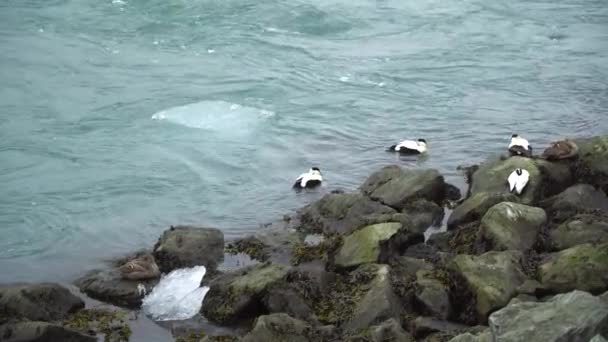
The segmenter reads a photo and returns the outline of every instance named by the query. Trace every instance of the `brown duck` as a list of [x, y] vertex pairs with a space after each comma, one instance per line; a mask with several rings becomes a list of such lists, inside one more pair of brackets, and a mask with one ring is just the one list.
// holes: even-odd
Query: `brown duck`
[[578, 148], [575, 142], [571, 140], [566, 139], [561, 141], [554, 142], [542, 153], [542, 158], [549, 160], [560, 160], [572, 158], [578, 156]]
[[121, 274], [122, 278], [132, 280], [142, 280], [146, 279], [157, 278], [160, 274], [159, 268], [155, 262], [154, 257], [150, 254], [145, 254], [138, 257], [127, 262], [118, 268]]

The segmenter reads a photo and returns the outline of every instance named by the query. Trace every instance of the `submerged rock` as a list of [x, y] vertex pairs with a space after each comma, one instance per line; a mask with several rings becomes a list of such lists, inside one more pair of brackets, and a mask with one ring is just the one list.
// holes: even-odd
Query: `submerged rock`
[[300, 219], [301, 223], [299, 229], [307, 233], [322, 233], [328, 235], [338, 233], [343, 234], [347, 234], [370, 223], [379, 216], [384, 215], [397, 213], [394, 209], [372, 200], [367, 197], [360, 194], [332, 193], [326, 195], [319, 200], [299, 210]]
[[158, 283], [158, 279], [150, 279], [145, 281], [129, 280], [123, 279], [119, 271], [114, 268], [109, 270], [94, 270], [75, 281], [75, 285], [83, 292], [92, 298], [119, 306], [133, 308], [139, 307], [145, 294], [150, 291]]
[[608, 243], [598, 245], [586, 244], [579, 245], [553, 254], [537, 268], [540, 282], [550, 290], [557, 293], [568, 292], [576, 289], [586, 291], [593, 293], [600, 293], [608, 289]]
[[470, 190], [472, 195], [482, 192], [497, 193], [510, 193], [507, 184], [507, 177], [517, 168], [521, 168], [527, 170], [530, 175], [530, 180], [520, 197], [520, 202], [524, 204], [532, 204], [546, 196], [556, 193], [570, 185], [572, 181], [572, 175], [568, 166], [558, 163], [552, 163], [547, 161], [517, 156], [513, 156], [504, 160], [499, 160], [487, 162], [481, 165], [478, 170], [473, 173], [471, 181], [471, 186]]
[[219, 229], [211, 228], [188, 226], [175, 226], [164, 232], [154, 247], [154, 256], [162, 272], [169, 272], [175, 269], [198, 266], [206, 266], [207, 272], [211, 273], [215, 271], [224, 254], [224, 238], [223, 234]]
[[508, 193], [498, 192], [479, 192], [474, 194], [454, 209], [448, 220], [448, 229], [452, 229], [462, 224], [480, 220], [491, 207], [502, 202], [513, 202], [517, 203], [519, 199], [516, 195]]
[[523, 256], [520, 252], [514, 251], [506, 251], [502, 252], [489, 252], [479, 256], [475, 256], [460, 254], [455, 257], [449, 266], [454, 272], [463, 278], [467, 286], [471, 291], [475, 298], [475, 307], [478, 321], [485, 322], [489, 313], [506, 305], [512, 297], [516, 295], [517, 288], [524, 282], [526, 278], [521, 266]]
[[302, 342], [306, 342], [311, 341], [310, 336], [312, 328], [308, 323], [291, 317], [284, 313], [276, 313], [268, 315], [259, 316], [256, 320], [253, 330], [246, 335], [242, 340], [244, 342], [281, 342], [285, 341]]
[[563, 341], [576, 342], [588, 342], [595, 334], [608, 334], [608, 305], [604, 303], [598, 298], [581, 291], [573, 291], [573, 292], [556, 296], [545, 302], [527, 302], [511, 303], [504, 308], [492, 314], [489, 319], [490, 328], [495, 341], [513, 342], [528, 341], [559, 342]]
[[80, 332], [60, 325], [37, 321], [26, 321], [24, 322], [10, 323], [0, 326], [0, 339], [4, 342], [52, 342], [56, 341], [69, 342], [96, 342], [97, 338], [94, 336], [87, 335]]
[[350, 267], [357, 266], [364, 263], [373, 263], [377, 262], [380, 255], [381, 243], [387, 240], [396, 234], [403, 226], [399, 223], [382, 223], [371, 225], [364, 228], [360, 229], [345, 237], [342, 245], [335, 257], [335, 265], [341, 267]]
[[443, 177], [438, 171], [433, 169], [427, 170], [405, 170], [396, 165], [392, 165], [383, 168], [369, 176], [361, 187], [361, 191], [369, 197], [395, 209], [400, 210], [405, 208], [407, 202], [418, 199], [425, 199], [436, 203], [440, 203], [445, 199], [446, 193], [446, 184]]
[[58, 284], [48, 283], [30, 284], [20, 283], [18, 284], [10, 284], [0, 285], [0, 323], [10, 318], [15, 319], [25, 319], [35, 321], [55, 321], [64, 319], [71, 313], [84, 308], [84, 302], [64, 287]]
[[608, 198], [602, 190], [596, 190], [593, 186], [586, 184], [578, 184], [568, 188], [564, 191], [555, 196], [543, 201], [543, 207], [545, 207], [548, 214], [558, 221], [562, 221], [574, 215], [579, 211], [598, 209], [608, 211]]
[[509, 202], [502, 202], [490, 208], [481, 221], [481, 227], [480, 234], [488, 241], [489, 241], [495, 250], [519, 250], [523, 251], [531, 249], [536, 242], [538, 234], [543, 226], [547, 222], [547, 217], [543, 209], [532, 207], [525, 205]]
[[599, 217], [595, 215], [586, 214], [582, 214], [574, 217], [568, 221], [558, 226], [557, 228], [550, 231], [550, 235], [552, 246], [554, 250], [561, 250], [585, 243], [603, 243], [608, 242], [608, 217]]
[[265, 311], [262, 300], [270, 287], [274, 284], [282, 280], [287, 274], [289, 268], [279, 265], [266, 263], [249, 267], [233, 272], [224, 274], [214, 279], [209, 285], [210, 288], [203, 302], [202, 311], [206, 318], [214, 322], [225, 324], [233, 323], [242, 318], [254, 317]]

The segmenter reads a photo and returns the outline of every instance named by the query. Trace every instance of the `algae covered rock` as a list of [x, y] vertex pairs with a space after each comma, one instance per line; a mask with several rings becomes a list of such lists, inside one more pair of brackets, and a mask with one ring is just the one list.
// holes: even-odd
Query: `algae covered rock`
[[579, 152], [579, 169], [577, 173], [588, 183], [598, 186], [603, 189], [604, 192], [608, 192], [608, 136], [598, 136], [584, 139], [576, 139], [575, 142], [577, 144]]
[[277, 313], [273, 314], [260, 316], [256, 319], [254, 327], [242, 340], [244, 342], [281, 342], [285, 341], [302, 342], [306, 342], [310, 341], [309, 335], [312, 329], [308, 323], [291, 317], [284, 313]]
[[153, 253], [157, 263], [162, 272], [169, 272], [175, 269], [198, 266], [205, 266], [209, 273], [214, 272], [224, 255], [224, 238], [223, 234], [219, 229], [211, 228], [188, 226], [175, 226], [165, 231], [155, 245]]
[[427, 314], [440, 319], [447, 320], [452, 311], [447, 286], [440, 281], [434, 276], [434, 272], [424, 270], [420, 270], [416, 272], [415, 293], [415, 298]]
[[215, 322], [227, 324], [236, 322], [239, 318], [254, 317], [264, 311], [262, 300], [270, 287], [274, 284], [282, 280], [288, 273], [288, 268], [280, 265], [264, 263], [221, 275], [212, 281], [209, 285], [210, 289], [206, 296], [202, 306], [202, 312], [207, 319]]
[[586, 210], [596, 209], [608, 211], [608, 198], [602, 190], [596, 189], [592, 186], [588, 184], [578, 184], [568, 188], [557, 195], [550, 198], [543, 202], [543, 206], [546, 208], [547, 212], [557, 220], [567, 219], [579, 211]]
[[23, 322], [9, 323], [0, 326], [0, 339], [4, 342], [53, 342], [57, 341], [66, 342], [96, 342], [97, 338], [60, 325], [37, 321], [25, 321]]
[[608, 242], [608, 218], [600, 217], [594, 215], [582, 214], [574, 217], [568, 221], [558, 226], [557, 228], [550, 231], [550, 235], [552, 246], [555, 250], [561, 250], [585, 243], [603, 243]]
[[331, 193], [326, 195], [319, 200], [299, 210], [299, 214], [301, 223], [299, 229], [308, 233], [312, 233], [335, 234], [333, 233], [347, 234], [358, 228], [365, 226], [379, 216], [389, 214], [396, 214], [395, 210], [360, 194]]
[[588, 342], [595, 334], [608, 333], [608, 306], [598, 298], [582, 291], [574, 291], [569, 293], [558, 295], [545, 302], [525, 302], [511, 303], [504, 308], [490, 315], [489, 324], [494, 340], [508, 342], [531, 341], [556, 342], [566, 341], [573, 342]]
[[63, 323], [64, 326], [81, 332], [84, 334], [94, 332], [99, 336], [103, 336], [105, 342], [125, 342], [129, 341], [131, 334], [131, 330], [129, 326], [128, 320], [133, 318], [129, 311], [108, 307], [99, 307], [90, 309], [83, 309], [72, 315]]
[[571, 291], [576, 289], [596, 293], [600, 293], [608, 289], [608, 243], [598, 245], [584, 244], [569, 248], [553, 254], [538, 267], [539, 281], [550, 290], [559, 293]]
[[335, 257], [335, 264], [340, 267], [350, 267], [357, 266], [364, 263], [373, 263], [377, 262], [380, 255], [381, 242], [386, 241], [398, 232], [403, 226], [399, 223], [381, 223], [362, 228], [345, 237], [342, 245]]
[[572, 181], [572, 175], [567, 165], [557, 163], [553, 163], [542, 160], [517, 156], [513, 156], [504, 160], [499, 160], [487, 162], [481, 165], [478, 170], [473, 173], [471, 181], [471, 186], [470, 190], [472, 195], [482, 192], [498, 193], [510, 193], [507, 184], [507, 177], [517, 168], [521, 168], [527, 170], [530, 175], [530, 181], [520, 196], [520, 202], [524, 204], [532, 204], [544, 197], [560, 190], [568, 186]]
[[489, 313], [506, 305], [512, 297], [517, 294], [517, 289], [526, 279], [521, 266], [523, 255], [517, 251], [505, 251], [503, 252], [488, 252], [479, 256], [474, 256], [461, 254], [456, 256], [448, 266], [465, 281], [466, 285], [474, 295], [475, 301], [475, 309], [479, 322], [485, 322]]
[[71, 313], [84, 308], [84, 302], [64, 287], [58, 284], [48, 283], [30, 284], [21, 283], [17, 284], [8, 284], [0, 285], [0, 323], [9, 318], [20, 319], [25, 319], [35, 321], [52, 321], [61, 320], [65, 318]]
[[143, 285], [147, 292], [151, 291], [154, 286], [158, 283], [158, 279], [152, 279], [144, 281], [128, 280], [122, 278], [118, 270], [113, 269], [107, 270], [94, 270], [89, 272], [75, 281], [75, 285], [83, 292], [92, 298], [119, 306], [133, 308], [139, 307], [145, 294], [140, 291], [139, 284]]
[[433, 169], [427, 170], [406, 170], [402, 169], [398, 166], [393, 165], [385, 167], [369, 176], [361, 187], [361, 191], [366, 195], [373, 199], [398, 210], [402, 210], [406, 205], [408, 201], [419, 199], [425, 199], [436, 203], [440, 203], [444, 200], [446, 191], [446, 184], [443, 177], [438, 171]]
[[484, 238], [491, 242], [494, 250], [528, 250], [535, 244], [541, 228], [547, 221], [547, 217], [543, 209], [510, 202], [503, 202], [491, 207], [481, 220], [481, 233]]
[[480, 220], [491, 207], [502, 202], [518, 202], [518, 197], [514, 194], [499, 192], [479, 192], [474, 194], [454, 209], [448, 220], [448, 228], [453, 229], [459, 225], [475, 221]]

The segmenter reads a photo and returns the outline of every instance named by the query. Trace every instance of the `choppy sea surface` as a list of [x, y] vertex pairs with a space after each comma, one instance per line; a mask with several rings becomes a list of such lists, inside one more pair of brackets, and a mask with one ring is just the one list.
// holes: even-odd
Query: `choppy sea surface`
[[[152, 244], [169, 224], [202, 224], [221, 228], [228, 239], [247, 234], [336, 188], [355, 189], [369, 173], [385, 164], [397, 163], [408, 168], [437, 168], [453, 183], [464, 186], [457, 165], [475, 163], [503, 151], [512, 132], [523, 134], [539, 149], [553, 139], [608, 133], [608, 6], [605, 0], [534, 1], [432, 0], [237, 0], [5, 0], [0, 3], [0, 281], [68, 281], [108, 258]], [[430, 154], [424, 159], [404, 159], [383, 151], [386, 146], [403, 138], [425, 138], [430, 144]], [[295, 194], [290, 188], [295, 177], [313, 165], [321, 167], [326, 181], [322, 190]]]

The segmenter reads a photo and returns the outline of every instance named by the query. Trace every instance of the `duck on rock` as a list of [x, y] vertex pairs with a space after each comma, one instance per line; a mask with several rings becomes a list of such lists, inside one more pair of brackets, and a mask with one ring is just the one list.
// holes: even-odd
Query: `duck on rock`
[[530, 156], [532, 155], [532, 148], [527, 140], [517, 134], [513, 134], [509, 145], [508, 150], [511, 155]]
[[416, 140], [404, 140], [396, 144], [389, 147], [386, 151], [394, 152], [398, 152], [401, 154], [412, 155], [416, 155], [426, 153], [428, 149], [427, 143], [425, 139], [420, 139]]
[[317, 167], [312, 167], [308, 172], [300, 175], [296, 180], [293, 186], [294, 189], [307, 189], [314, 188], [322, 184], [323, 178], [320, 169]]
[[566, 139], [567, 140], [563, 140], [551, 143], [551, 145], [542, 153], [542, 158], [548, 160], [560, 160], [573, 158], [578, 155], [578, 147], [574, 141]]
[[155, 261], [154, 257], [151, 254], [147, 253], [127, 262], [118, 268], [122, 278], [132, 280], [140, 280], [151, 279], [156, 278], [160, 276], [160, 271]]
[[517, 168], [510, 174], [508, 178], [509, 190], [511, 192], [515, 191], [520, 196], [529, 181], [529, 173], [526, 169]]

